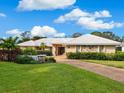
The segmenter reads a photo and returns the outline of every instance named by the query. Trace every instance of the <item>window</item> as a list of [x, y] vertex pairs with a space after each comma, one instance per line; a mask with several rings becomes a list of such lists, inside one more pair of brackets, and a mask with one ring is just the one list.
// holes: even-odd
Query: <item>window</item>
[[69, 48], [71, 48], [71, 46], [66, 46]]

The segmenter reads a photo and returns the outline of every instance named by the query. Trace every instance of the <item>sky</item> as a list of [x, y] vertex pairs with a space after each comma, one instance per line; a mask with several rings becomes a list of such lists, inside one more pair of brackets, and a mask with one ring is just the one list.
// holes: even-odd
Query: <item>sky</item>
[[94, 31], [111, 31], [120, 36], [124, 36], [124, 0], [118, 0], [120, 1], [114, 0], [0, 0], [0, 37], [2, 37], [15, 36], [20, 34], [25, 31], [30, 31], [32, 36], [39, 36], [62, 37], [70, 35], [76, 32], [79, 32], [85, 34], [90, 33]]

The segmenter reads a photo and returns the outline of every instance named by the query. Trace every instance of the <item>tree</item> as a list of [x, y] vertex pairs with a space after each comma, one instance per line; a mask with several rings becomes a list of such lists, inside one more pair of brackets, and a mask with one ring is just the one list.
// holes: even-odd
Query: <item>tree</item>
[[32, 39], [28, 38], [22, 38], [22, 39], [17, 42], [20, 43], [28, 41]]
[[46, 38], [46, 37], [34, 36], [34, 37], [30, 39], [32, 40], [36, 40], [44, 38]]
[[124, 42], [124, 36], [122, 36], [121, 41], [122, 42]]
[[4, 50], [7, 50], [7, 59], [8, 61], [12, 61], [12, 55], [11, 57], [12, 53], [12, 50], [14, 50], [18, 47], [17, 44], [18, 37], [13, 38], [11, 37], [10, 37], [6, 39], [1, 39], [0, 42], [1, 40], [0, 47], [1, 48]]
[[76, 32], [78, 33], [74, 33], [72, 36], [72, 38], [74, 38], [82, 36], [82, 33]]
[[31, 40], [31, 32], [30, 31], [27, 31], [23, 32], [20, 36], [20, 40], [17, 42], [20, 43]]
[[95, 31], [91, 33], [92, 35], [101, 36], [102, 36], [102, 32], [96, 31]]
[[1, 45], [0, 43], [1, 48], [9, 50], [12, 50], [17, 48], [17, 43], [18, 37], [13, 38], [11, 37], [10, 37], [6, 39], [1, 39]]
[[91, 34], [102, 37], [113, 40], [117, 41], [121, 41], [121, 38], [113, 33], [113, 32], [108, 31], [104, 32], [94, 31], [96, 32], [92, 32]]
[[47, 46], [43, 43], [41, 43], [40, 47], [42, 51], [44, 51], [46, 47]]
[[21, 34], [22, 38], [31, 38], [31, 32], [30, 31], [26, 31]]

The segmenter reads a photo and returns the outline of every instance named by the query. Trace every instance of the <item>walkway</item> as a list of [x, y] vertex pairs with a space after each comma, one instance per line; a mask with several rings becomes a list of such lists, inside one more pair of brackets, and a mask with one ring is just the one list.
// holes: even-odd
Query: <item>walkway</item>
[[62, 63], [71, 65], [79, 68], [88, 70], [89, 71], [94, 72], [101, 75], [108, 77], [114, 80], [120, 81], [120, 82], [124, 83], [124, 69], [121, 69], [113, 67], [103, 65], [99, 64], [85, 62], [81, 62], [78, 60], [71, 60], [67, 59], [64, 57], [60, 57], [62, 56], [58, 57], [55, 57], [58, 63]]

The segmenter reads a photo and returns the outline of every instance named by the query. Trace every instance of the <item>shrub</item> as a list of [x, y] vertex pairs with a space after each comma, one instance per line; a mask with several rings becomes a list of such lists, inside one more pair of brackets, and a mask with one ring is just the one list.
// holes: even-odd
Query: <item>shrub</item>
[[67, 57], [70, 59], [100, 59], [98, 60], [102, 59], [106, 59], [106, 55], [104, 53], [100, 53], [88, 52], [81, 52], [77, 53], [67, 53]]
[[39, 55], [43, 54], [47, 56], [52, 56], [52, 51], [46, 50], [42, 51], [40, 50], [36, 50], [32, 48], [27, 48], [21, 51], [22, 56], [23, 55]]
[[116, 47], [116, 52], [121, 52], [122, 51], [122, 47]]
[[5, 61], [12, 62], [16, 60], [17, 54], [18, 56], [21, 52], [21, 50], [19, 49], [15, 49], [17, 50], [0, 50], [0, 61]]
[[122, 52], [118, 52], [114, 54], [98, 53], [94, 52], [80, 52], [78, 53], [67, 53], [67, 58], [72, 59], [85, 59], [98, 60], [113, 60], [120, 61], [124, 61], [124, 53]]
[[79, 54], [81, 53], [73, 53], [71, 52], [66, 54], [68, 59], [80, 59], [79, 55], [80, 56], [84, 56]]
[[52, 51], [45, 50], [43, 51], [37, 51], [38, 54], [43, 54], [47, 56], [52, 56]]
[[38, 63], [38, 62], [34, 60], [34, 59], [26, 55], [20, 55], [16, 57], [16, 61], [14, 62], [21, 64], [34, 64]]
[[123, 52], [120, 52], [116, 53], [113, 57], [114, 60], [119, 61], [124, 61], [124, 53]]
[[37, 51], [35, 49], [31, 48], [27, 48], [23, 50], [22, 50], [21, 54], [24, 55], [37, 55]]
[[56, 63], [56, 60], [52, 57], [46, 57], [45, 60], [46, 63]]

